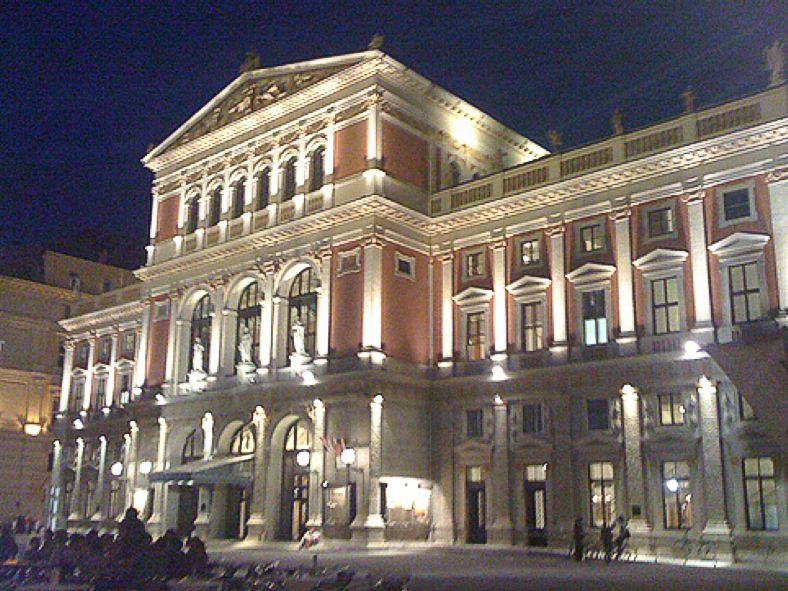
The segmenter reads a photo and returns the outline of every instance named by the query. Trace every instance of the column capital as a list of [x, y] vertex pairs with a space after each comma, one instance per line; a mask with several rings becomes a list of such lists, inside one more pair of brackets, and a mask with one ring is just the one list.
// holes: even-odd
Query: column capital
[[445, 265], [452, 263], [455, 255], [453, 251], [449, 251], [445, 252], [442, 252], [436, 255], [440, 262]]
[[367, 235], [362, 239], [362, 245], [365, 249], [369, 247], [377, 247], [382, 248], [384, 244], [383, 239], [378, 233], [374, 232]]
[[702, 188], [695, 187], [695, 188], [685, 191], [681, 196], [681, 200], [688, 205], [702, 204], [706, 195], [706, 191]]
[[268, 422], [268, 416], [263, 406], [257, 406], [252, 413], [252, 422], [258, 430], [262, 426], [266, 426]]
[[776, 183], [788, 178], [788, 167], [776, 167], [766, 173], [766, 183]]
[[561, 236], [565, 233], [566, 229], [564, 222], [560, 222], [547, 226], [544, 230], [545, 234], [549, 237], [556, 237]]
[[507, 239], [504, 237], [498, 237], [490, 240], [487, 245], [490, 250], [502, 250], [506, 248], [507, 243]]
[[617, 208], [611, 211], [608, 215], [610, 220], [617, 224], [624, 222], [628, 222], [631, 216], [631, 207], [627, 205], [623, 207]]

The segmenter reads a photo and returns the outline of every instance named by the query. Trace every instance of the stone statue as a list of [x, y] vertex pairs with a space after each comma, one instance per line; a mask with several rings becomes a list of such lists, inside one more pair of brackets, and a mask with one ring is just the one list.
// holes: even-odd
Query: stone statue
[[682, 99], [685, 113], [690, 113], [695, 110], [695, 106], [696, 96], [694, 91], [692, 87], [688, 86], [680, 95]]
[[562, 134], [555, 130], [551, 130], [547, 132], [547, 136], [554, 152], [559, 152], [563, 143], [562, 138]]
[[764, 56], [766, 60], [766, 68], [770, 74], [770, 82], [769, 86], [775, 86], [780, 84], [785, 81], [785, 63], [784, 46], [781, 41], [775, 40], [773, 44], [764, 50]]
[[240, 360], [241, 363], [246, 364], [253, 363], [252, 358], [253, 338], [249, 329], [248, 326], [242, 326], [242, 333], [239, 340], [238, 349]]
[[376, 33], [372, 38], [367, 47], [368, 50], [379, 50], [382, 48], [384, 41], [384, 37], [381, 33]]
[[242, 73], [253, 71], [261, 68], [261, 61], [259, 56], [257, 52], [253, 50], [247, 52], [244, 61], [241, 65], [239, 69], [239, 73], [244, 74]]
[[305, 342], [305, 325], [297, 318], [293, 323], [291, 329], [294, 352], [299, 355], [306, 355]]
[[611, 123], [613, 130], [614, 135], [620, 135], [624, 133], [623, 118], [623, 113], [617, 108], [613, 113], [611, 119]]
[[198, 372], [204, 372], [204, 354], [205, 348], [201, 341], [200, 337], [196, 337], [193, 345], [192, 358], [192, 370]]

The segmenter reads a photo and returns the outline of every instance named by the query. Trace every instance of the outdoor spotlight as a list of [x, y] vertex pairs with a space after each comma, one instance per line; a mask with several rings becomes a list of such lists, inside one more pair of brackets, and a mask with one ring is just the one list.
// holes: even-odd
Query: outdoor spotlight
[[672, 479], [667, 480], [665, 484], [667, 489], [672, 493], [673, 493], [677, 492], [679, 488], [679, 484], [678, 481], [674, 478], [670, 478]]
[[344, 465], [349, 466], [355, 463], [356, 459], [356, 450], [353, 448], [345, 448], [340, 455], [340, 460]]
[[499, 365], [495, 365], [492, 369], [492, 380], [497, 381], [501, 381], [506, 379], [506, 374], [503, 368]]
[[103, 407], [101, 412], [105, 415], [109, 415], [111, 411], [110, 407], [106, 406], [104, 407]]
[[165, 401], [165, 396], [161, 393], [157, 393], [155, 396], [155, 400], [157, 404], [163, 404]]
[[701, 350], [701, 346], [695, 340], [689, 340], [684, 343], [684, 350], [686, 354], [691, 355], [697, 354]]
[[146, 460], [139, 463], [139, 473], [145, 475], [150, 474], [151, 471], [153, 466], [151, 461]]
[[84, 428], [84, 424], [82, 420], [78, 418], [74, 420], [72, 424], [75, 429], [80, 430]]
[[123, 473], [123, 465], [120, 461], [113, 463], [110, 468], [110, 471], [113, 476], [118, 477]]
[[305, 385], [310, 386], [315, 385], [317, 382], [313, 372], [310, 370], [305, 370], [302, 375], [303, 381]]
[[377, 404], [382, 404], [384, 400], [383, 396], [380, 394], [378, 394], [374, 396], [373, 401], [374, 402]]
[[303, 468], [308, 466], [310, 463], [311, 455], [308, 450], [299, 450], [296, 455], [296, 461], [297, 465]]
[[42, 429], [42, 425], [38, 423], [29, 422], [24, 424], [23, 428], [26, 435], [33, 437], [37, 437], [41, 433]]
[[80, 416], [82, 417], [86, 417], [88, 413], [87, 412], [86, 410], [81, 410], [79, 413]]

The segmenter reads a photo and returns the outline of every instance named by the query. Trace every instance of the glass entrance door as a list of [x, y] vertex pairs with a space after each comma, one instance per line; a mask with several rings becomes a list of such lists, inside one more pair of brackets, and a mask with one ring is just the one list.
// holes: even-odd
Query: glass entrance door
[[525, 510], [528, 544], [535, 546], [547, 546], [547, 533], [546, 529], [547, 519], [546, 492], [546, 464], [526, 466], [525, 493]]
[[283, 464], [283, 474], [281, 506], [279, 528], [279, 538], [296, 541], [301, 539], [306, 530], [309, 511], [308, 503], [309, 487], [309, 472], [297, 465], [294, 453], [286, 452]]

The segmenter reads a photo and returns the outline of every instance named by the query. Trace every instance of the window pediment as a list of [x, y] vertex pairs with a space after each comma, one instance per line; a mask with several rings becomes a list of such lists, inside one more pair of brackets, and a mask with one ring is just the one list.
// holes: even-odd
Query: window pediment
[[708, 250], [713, 254], [719, 257], [720, 261], [724, 261], [731, 258], [744, 255], [757, 255], [761, 253], [770, 239], [769, 235], [742, 232], [738, 232], [708, 246]]
[[567, 274], [566, 277], [572, 284], [579, 285], [609, 280], [612, 275], [616, 270], [614, 266], [606, 265], [595, 263], [587, 263]]
[[524, 275], [516, 281], [506, 286], [506, 290], [515, 298], [540, 293], [547, 289], [551, 283], [551, 279], [530, 275]]
[[638, 269], [642, 271], [651, 271], [679, 267], [685, 262], [688, 257], [688, 252], [679, 250], [667, 249], [658, 248], [639, 258], [633, 261], [633, 265]]
[[107, 364], [103, 363], [97, 363], [94, 367], [94, 372], [97, 374], [105, 374], [109, 372], [110, 368]]
[[135, 364], [134, 360], [123, 358], [125, 359], [120, 359], [115, 365], [119, 368], [117, 369], [122, 369], [133, 368]]
[[77, 378], [77, 379], [85, 377], [87, 373], [85, 369], [80, 367], [76, 367], [71, 371], [72, 378]]
[[475, 287], [469, 287], [453, 297], [454, 302], [461, 307], [478, 305], [488, 303], [492, 298], [493, 294], [492, 290]]

